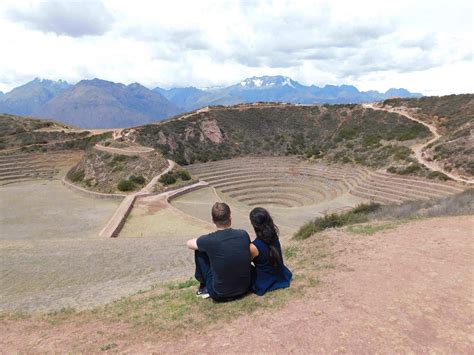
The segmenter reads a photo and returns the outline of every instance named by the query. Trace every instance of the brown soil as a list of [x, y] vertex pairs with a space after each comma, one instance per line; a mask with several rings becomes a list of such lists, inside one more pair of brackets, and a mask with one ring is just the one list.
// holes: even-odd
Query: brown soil
[[227, 324], [215, 324], [172, 341], [148, 337], [144, 334], [138, 334], [122, 324], [64, 324], [57, 326], [41, 322], [34, 323], [30, 320], [2, 321], [0, 347], [4, 352], [19, 351], [98, 351], [103, 344], [113, 343], [110, 350], [137, 353], [152, 352], [183, 353], [275, 353], [329, 353], [338, 352], [361, 353], [472, 353], [474, 345], [473, 329], [474, 322], [473, 297], [474, 281], [472, 276], [474, 263], [473, 218], [464, 216], [417, 221], [371, 235], [353, 235], [340, 231], [331, 231], [326, 234], [332, 241], [337, 263], [341, 265], [325, 277], [321, 286], [309, 290], [303, 298], [291, 301], [279, 309], [263, 311], [239, 318]]

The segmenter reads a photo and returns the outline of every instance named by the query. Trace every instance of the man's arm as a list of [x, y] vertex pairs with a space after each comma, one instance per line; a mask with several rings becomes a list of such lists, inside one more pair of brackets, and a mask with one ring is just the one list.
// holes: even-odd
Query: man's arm
[[192, 239], [188, 240], [186, 244], [188, 248], [194, 250], [198, 250], [197, 242], [197, 238]]

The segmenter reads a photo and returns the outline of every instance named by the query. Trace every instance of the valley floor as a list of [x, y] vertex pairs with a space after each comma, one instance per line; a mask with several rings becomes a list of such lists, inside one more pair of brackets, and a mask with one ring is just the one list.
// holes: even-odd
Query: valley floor
[[[352, 234], [343, 230], [333, 230], [324, 233], [321, 238], [331, 241], [331, 251], [338, 266], [324, 274], [320, 285], [306, 289], [304, 296], [292, 299], [277, 308], [263, 308], [225, 321], [219, 320], [207, 326], [181, 332], [173, 337], [148, 334], [126, 322], [107, 322], [102, 319], [71, 317], [59, 322], [50, 322], [35, 318], [0, 320], [1, 333], [0, 347], [4, 352], [59, 351], [93, 351], [108, 350], [135, 353], [162, 351], [169, 353], [276, 353], [328, 353], [339, 352], [362, 353], [408, 353], [471, 353], [474, 346], [473, 274], [474, 270], [474, 221], [472, 216], [461, 216], [413, 221], [372, 235]], [[310, 248], [312, 244], [308, 241], [299, 242], [302, 248]]]
[[[193, 228], [186, 224], [187, 234], [181, 230], [173, 234], [172, 230], [164, 228], [160, 221], [165, 221], [170, 227], [182, 225], [185, 220], [181, 213], [166, 210], [155, 216], [137, 206], [130, 219], [130, 224], [120, 238], [99, 238], [99, 232], [111, 217], [120, 202], [115, 200], [101, 200], [83, 196], [65, 188], [57, 178], [51, 181], [36, 180], [6, 185], [0, 188], [0, 311], [47, 311], [70, 307], [78, 309], [94, 307], [149, 287], [156, 283], [193, 274], [192, 254], [185, 249], [186, 239], [208, 232], [209, 227], [199, 225]], [[154, 229], [149, 230], [144, 222], [138, 217], [141, 213]], [[132, 223], [140, 220], [140, 225]]]

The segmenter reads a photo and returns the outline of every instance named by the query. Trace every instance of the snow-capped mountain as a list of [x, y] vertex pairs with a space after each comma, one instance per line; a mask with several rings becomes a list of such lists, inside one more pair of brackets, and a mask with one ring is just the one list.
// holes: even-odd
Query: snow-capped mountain
[[57, 119], [77, 126], [98, 128], [121, 127], [143, 124], [209, 105], [231, 105], [241, 103], [268, 102], [281, 102], [303, 104], [311, 104], [328, 103], [332, 104], [373, 102], [395, 96], [402, 97], [418, 97], [423, 95], [410, 92], [404, 88], [390, 89], [384, 93], [373, 91], [361, 92], [356, 87], [349, 85], [306, 86], [286, 76], [255, 76], [243, 80], [231, 86], [210, 88], [205, 90], [192, 87], [164, 89], [158, 87], [150, 90], [138, 83], [126, 85], [98, 79], [80, 81], [76, 85], [71, 85], [64, 81], [52, 81], [37, 78], [0, 96], [0, 113], [7, 113]]
[[248, 78], [240, 82], [240, 86], [245, 89], [251, 89], [258, 88], [265, 89], [279, 87], [283, 87], [285, 86], [295, 88], [302, 85], [288, 77], [282, 76], [263, 76], [261, 77], [254, 77]]
[[187, 111], [208, 105], [227, 105], [241, 103], [248, 103], [264, 101], [298, 103], [304, 104], [321, 103], [358, 103], [378, 101], [394, 96], [407, 97], [418, 97], [422, 94], [411, 93], [405, 89], [391, 89], [384, 93], [373, 91], [362, 92], [352, 85], [343, 85], [339, 86], [331, 85], [320, 87], [314, 85], [306, 86], [286, 76], [262, 76], [247, 78], [236, 84], [227, 87], [202, 90], [195, 88], [175, 88], [167, 90], [159, 88], [154, 89], [163, 95], [176, 105]]

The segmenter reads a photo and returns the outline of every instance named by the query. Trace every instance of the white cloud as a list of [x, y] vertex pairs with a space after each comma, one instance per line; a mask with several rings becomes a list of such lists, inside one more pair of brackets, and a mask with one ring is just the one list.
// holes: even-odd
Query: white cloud
[[100, 0], [72, 1], [49, 0], [47, 1], [42, 1], [32, 6], [24, 7], [13, 7], [7, 10], [7, 17], [14, 21], [22, 23], [29, 27], [45, 32], [51, 32], [60, 35], [65, 35], [75, 37], [79, 37], [87, 35], [102, 35], [109, 29], [112, 21], [112, 17]]
[[5, 0], [0, 5], [0, 45], [4, 54], [0, 57], [0, 90], [6, 91], [37, 76], [74, 82], [82, 79], [96, 77], [125, 83], [138, 82], [150, 87], [159, 85], [164, 87], [193, 85], [202, 87], [234, 84], [249, 76], [283, 74], [306, 84], [352, 84], [364, 90], [375, 89], [384, 91], [391, 87], [405, 87], [412, 91], [436, 94], [474, 91], [474, 87], [464, 70], [472, 70], [473, 10], [469, 1], [450, 1], [449, 6], [440, 1], [357, 2], [333, 1], [175, 1], [167, 3], [141, 0], [66, 1], [50, 0]]

